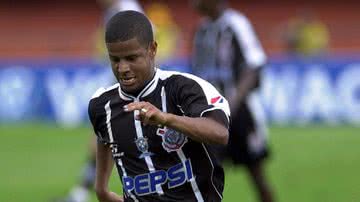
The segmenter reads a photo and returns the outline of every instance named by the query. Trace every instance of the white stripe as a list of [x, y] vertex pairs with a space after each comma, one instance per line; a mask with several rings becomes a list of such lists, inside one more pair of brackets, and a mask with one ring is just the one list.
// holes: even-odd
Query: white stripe
[[[198, 202], [202, 202], [204, 201], [200, 190], [199, 189], [195, 179], [194, 174], [190, 180], [190, 183], [195, 196], [196, 197]], [[166, 93], [164, 87], [162, 87], [161, 93], [162, 107], [162, 111], [166, 113], [167, 111], [166, 97]], [[180, 158], [183, 165], [184, 169], [187, 169], [185, 164], [186, 158], [182, 150], [183, 149], [179, 149], [178, 151], [177, 149], [177, 153], [179, 157]]]
[[119, 94], [121, 99], [126, 100], [134, 100], [138, 99], [138, 101], [140, 97], [144, 97], [148, 95], [153, 92], [156, 88], [158, 83], [159, 76], [158, 75], [158, 68], [154, 67], [155, 71], [155, 73], [154, 77], [142, 90], [138, 95], [137, 97], [130, 95], [121, 90], [121, 85], [119, 88]]
[[[113, 143], [114, 141], [113, 135], [111, 127], [111, 114], [110, 101], [108, 101], [105, 106], [106, 116], [106, 121], [108, 132], [110, 143]], [[118, 163], [120, 166], [122, 170], [123, 174], [125, 177], [127, 176], [125, 168], [123, 166], [122, 160], [120, 159], [118, 159]], [[129, 193], [131, 197], [134, 201], [138, 202], [138, 201], [132, 193]]]
[[250, 110], [252, 113], [257, 126], [256, 128], [257, 132], [260, 132], [266, 139], [267, 133], [266, 120], [266, 116], [262, 105], [259, 99], [259, 93], [258, 91], [254, 91], [247, 97], [246, 101], [248, 105]]
[[166, 96], [164, 85], [161, 90], [161, 94], [162, 104], [162, 110], [163, 112], [167, 112]]
[[206, 153], [212, 167], [211, 176], [211, 182], [215, 190], [221, 199], [222, 199], [222, 195], [220, 194], [219, 189], [218, 191], [214, 184], [213, 179], [214, 166], [207, 150], [204, 144], [202, 142], [202, 145]]
[[104, 93], [116, 88], [119, 87], [119, 83], [117, 83], [111, 86], [106, 88], [106, 89], [102, 87], [96, 90], [96, 92], [92, 95], [91, 99], [92, 99], [96, 98], [100, 96]]
[[255, 68], [265, 64], [266, 60], [266, 56], [259, 41], [256, 36], [251, 24], [245, 16], [234, 10], [228, 9], [222, 19], [222, 23], [229, 25], [235, 33], [236, 37], [239, 42], [239, 44], [244, 51], [243, 51], [246, 62], [250, 68]]
[[118, 90], [120, 98], [126, 101], [132, 101], [130, 100], [134, 99], [134, 97], [130, 95], [127, 94], [121, 90], [121, 87], [119, 87]]
[[[127, 177], [127, 174], [125, 168], [124, 168], [122, 160], [120, 159], [121, 158], [117, 159], [117, 162], [118, 164], [121, 168], [123, 175], [123, 177]], [[139, 202], [138, 201], [135, 196], [130, 192], [132, 191], [128, 192], [127, 192], [130, 196], [135, 202]]]
[[154, 77], [150, 83], [144, 88], [142, 92], [139, 93], [138, 97], [144, 97], [148, 95], [156, 89], [158, 82], [158, 74], [157, 72], [158, 68], [154, 67], [155, 69], [155, 73]]
[[[205, 110], [200, 113], [200, 117], [203, 117], [203, 114], [210, 111], [219, 110], [223, 110], [219, 107], [212, 107], [214, 108], [210, 108]], [[229, 124], [230, 122], [230, 117], [228, 116], [226, 116], [228, 121]]]
[[[195, 196], [196, 197], [198, 202], [203, 202], [204, 200], [196, 182], [196, 180], [194, 176], [194, 174], [190, 180], [190, 183]], [[177, 153], [179, 157], [180, 158], [184, 168], [186, 169], [185, 163], [186, 159], [186, 158], [182, 150], [183, 149], [179, 149], [178, 151], [177, 149]]]
[[113, 135], [111, 127], [111, 114], [110, 101], [108, 101], [105, 106], [106, 116], [106, 121], [107, 127], [109, 138], [110, 143], [113, 143], [114, 141]]
[[177, 105], [178, 108], [184, 116], [185, 113], [181, 106], [179, 105]]
[[[136, 130], [137, 138], [144, 138], [141, 124], [141, 121], [135, 119], [139, 114], [139, 110], [135, 110], [134, 113], [134, 118], [135, 126]], [[155, 170], [152, 160], [150, 156], [145, 156], [145, 161], [150, 172], [154, 172]], [[164, 194], [164, 193], [160, 184], [156, 185], [157, 194]], [[140, 100], [137, 98], [134, 100], [137, 102]]]

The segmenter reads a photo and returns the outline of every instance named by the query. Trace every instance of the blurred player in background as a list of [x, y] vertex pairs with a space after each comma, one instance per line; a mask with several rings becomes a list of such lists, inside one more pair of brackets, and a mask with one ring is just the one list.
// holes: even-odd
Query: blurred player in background
[[[105, 36], [104, 35], [105, 25], [108, 20], [114, 15], [120, 11], [127, 10], [133, 10], [143, 12], [141, 5], [135, 0], [97, 0], [103, 11], [103, 19], [101, 24], [96, 32], [95, 37], [95, 58], [106, 65], [110, 65], [105, 61], [108, 61], [108, 57], [104, 41]], [[89, 152], [89, 156], [86, 164], [82, 172], [82, 176], [78, 184], [73, 187], [70, 191], [68, 195], [64, 199], [56, 200], [54, 201], [63, 202], [85, 202], [89, 201], [90, 192], [93, 190], [95, 179], [95, 171], [96, 164], [95, 160], [96, 156], [96, 139], [93, 134], [90, 141]], [[109, 78], [110, 81], [113, 78]]]
[[[206, 17], [199, 26], [195, 35], [193, 51], [192, 69], [195, 74], [209, 81], [223, 93], [229, 101], [231, 107], [232, 117], [232, 121], [230, 129], [230, 138], [227, 150], [232, 159], [235, 164], [243, 164], [247, 168], [262, 202], [269, 202], [273, 201], [272, 193], [264, 174], [264, 169], [263, 160], [267, 157], [268, 153], [265, 120], [261, 106], [257, 99], [257, 91], [260, 81], [260, 71], [265, 67], [266, 61], [266, 56], [258, 40], [250, 23], [246, 17], [240, 13], [227, 7], [226, 1], [220, 0], [193, 0], [192, 3], [198, 12]], [[218, 148], [219, 152], [219, 158], [223, 159], [226, 152], [226, 148]]]

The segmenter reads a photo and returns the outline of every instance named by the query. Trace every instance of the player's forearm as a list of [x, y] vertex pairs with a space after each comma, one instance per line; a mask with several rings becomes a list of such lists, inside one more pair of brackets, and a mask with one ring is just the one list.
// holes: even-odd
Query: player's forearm
[[113, 166], [113, 162], [110, 149], [107, 145], [103, 145], [103, 144], [99, 142], [97, 143], [96, 156], [96, 167], [95, 190], [96, 194], [100, 202], [101, 201], [119, 201], [120, 200], [115, 200], [116, 198], [117, 197], [113, 197], [111, 193], [108, 189], [108, 184], [109, 180], [112, 170]]
[[197, 141], [202, 142], [213, 144], [217, 144], [226, 145], [228, 141], [228, 129], [221, 124], [215, 121], [210, 118], [201, 117], [197, 118], [193, 118], [184, 116], [178, 116], [173, 114], [165, 113], [165, 121], [163, 125], [176, 130], [184, 134]]
[[256, 87], [259, 77], [259, 69], [245, 69], [242, 73], [241, 77], [237, 85], [237, 98], [236, 102], [238, 103], [243, 102], [247, 95]]

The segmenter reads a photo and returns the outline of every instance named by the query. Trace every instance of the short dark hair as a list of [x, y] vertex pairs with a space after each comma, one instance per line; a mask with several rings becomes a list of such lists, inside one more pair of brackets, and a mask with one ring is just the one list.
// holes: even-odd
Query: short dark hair
[[105, 37], [105, 42], [110, 43], [126, 41], [136, 37], [138, 41], [142, 46], [146, 47], [154, 40], [152, 26], [150, 20], [143, 14], [139, 12], [135, 11], [128, 10], [119, 12], [112, 17], [108, 22], [106, 26]]

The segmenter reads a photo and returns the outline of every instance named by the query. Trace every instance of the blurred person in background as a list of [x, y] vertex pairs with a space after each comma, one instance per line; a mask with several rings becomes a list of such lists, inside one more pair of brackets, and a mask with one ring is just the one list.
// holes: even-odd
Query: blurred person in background
[[[114, 15], [120, 11], [129, 10], [133, 10], [143, 12], [141, 5], [139, 4], [137, 0], [97, 0], [98, 4], [99, 4], [103, 11], [103, 19], [100, 21], [102, 22], [95, 34], [95, 48], [94, 55], [96, 59], [100, 62], [105, 64], [105, 66], [111, 65], [107, 62], [108, 56], [104, 42], [105, 34], [104, 36], [105, 25], [108, 20]], [[83, 169], [80, 181], [72, 188], [67, 196], [61, 199], [56, 199], [55, 202], [88, 202], [89, 200], [90, 194], [94, 187], [96, 168], [96, 139], [92, 134], [89, 146], [89, 155], [86, 164]], [[109, 78], [110, 81], [113, 78]]]
[[313, 10], [308, 9], [304, 9], [297, 13], [296, 17], [290, 19], [286, 26], [284, 35], [287, 51], [290, 55], [303, 56], [307, 57], [310, 56], [319, 56], [326, 52], [328, 48], [329, 44], [329, 32], [326, 24], [316, 17], [316, 15]]
[[218, 156], [221, 160], [228, 154], [236, 165], [244, 165], [249, 173], [257, 191], [260, 201], [265, 202], [269, 202], [274, 201], [270, 187], [265, 177], [264, 160], [268, 155], [267, 136], [264, 113], [257, 97], [260, 83], [260, 72], [265, 67], [267, 58], [261, 46], [249, 21], [244, 15], [239, 12], [227, 7], [227, 2], [222, 0], [193, 0], [192, 4], [200, 14], [206, 16], [198, 27], [194, 38], [192, 62], [192, 67], [193, 73], [203, 78], [211, 83], [226, 96], [229, 102], [232, 114], [229, 143], [227, 148], [219, 147], [215, 149], [218, 151]]

